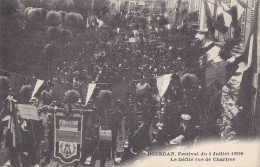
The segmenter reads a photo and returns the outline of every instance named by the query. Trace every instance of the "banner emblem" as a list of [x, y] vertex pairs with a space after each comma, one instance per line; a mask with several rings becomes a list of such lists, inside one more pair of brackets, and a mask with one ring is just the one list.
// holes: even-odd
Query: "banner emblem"
[[62, 162], [66, 164], [72, 163], [76, 161], [79, 161], [81, 157], [81, 151], [80, 149], [82, 145], [82, 132], [83, 120], [83, 116], [65, 116], [55, 115], [54, 121], [55, 125], [54, 148], [54, 157], [59, 159]]

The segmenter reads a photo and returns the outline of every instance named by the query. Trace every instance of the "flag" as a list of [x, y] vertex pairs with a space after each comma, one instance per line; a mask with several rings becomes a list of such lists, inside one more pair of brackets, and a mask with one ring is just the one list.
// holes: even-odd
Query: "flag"
[[170, 83], [172, 74], [167, 74], [162, 76], [161, 76], [157, 78], [156, 79], [157, 87], [160, 97], [162, 98], [168, 88], [168, 87]]
[[199, 59], [199, 64], [200, 66], [203, 65], [207, 64], [211, 62], [216, 63], [223, 61], [223, 60], [220, 56], [221, 47], [214, 45], [216, 46], [214, 46], [210, 49], [202, 56]]
[[224, 85], [226, 81], [226, 64], [228, 64], [224, 61], [221, 62], [215, 63], [214, 63], [206, 67], [206, 87], [209, 87], [213, 82], [217, 81], [221, 84]]
[[237, 19], [239, 20], [245, 10], [245, 9], [247, 6], [241, 2], [237, 0], [238, 4], [237, 2]]
[[[211, 7], [211, 10], [209, 5], [213, 5], [212, 4], [208, 2], [210, 1], [202, 0], [201, 2], [201, 6], [199, 22], [199, 30], [202, 31], [208, 31], [208, 30], [212, 33], [214, 32], [213, 23], [213, 19], [211, 18], [214, 18], [215, 12], [215, 6], [214, 4], [212, 9]], [[216, 1], [214, 0], [213, 0], [214, 2]]]
[[231, 5], [230, 12], [231, 12], [233, 17], [235, 18], [233, 19], [239, 20], [245, 10], [245, 9], [247, 6], [238, 0], [231, 0], [231, 2], [230, 7]]
[[32, 95], [31, 99], [34, 99], [37, 95], [38, 97], [38, 93], [39, 95], [43, 89], [44, 83], [44, 81], [42, 80], [37, 79], [34, 89]]
[[232, 16], [226, 12], [224, 11], [223, 7], [218, 6], [217, 9], [217, 16], [216, 20], [214, 24], [215, 29], [224, 34], [227, 32], [229, 27], [230, 27], [232, 20]]
[[226, 12], [223, 12], [224, 22], [226, 27], [230, 27], [232, 20], [232, 16]]
[[215, 14], [216, 8], [217, 5], [216, 0], [202, 0], [206, 2], [206, 6], [208, 6], [208, 10], [209, 8], [211, 18], [213, 18]]
[[96, 84], [94, 83], [90, 83], [88, 86], [87, 96], [86, 97], [86, 101], [85, 105], [87, 105], [93, 93], [96, 86]]
[[227, 11], [231, 9], [222, 1], [221, 0], [220, 4], [223, 8], [226, 12]]
[[119, 99], [125, 104], [127, 99], [128, 86], [128, 82], [120, 82], [118, 83], [114, 83], [112, 86], [112, 98], [113, 102], [114, 102]]

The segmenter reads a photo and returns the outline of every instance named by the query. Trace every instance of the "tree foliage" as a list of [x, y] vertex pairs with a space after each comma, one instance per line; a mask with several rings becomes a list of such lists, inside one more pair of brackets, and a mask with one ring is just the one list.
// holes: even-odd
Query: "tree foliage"
[[1, 59], [0, 60], [0, 64], [1, 68], [7, 68], [10, 63], [15, 59], [15, 50], [17, 41], [16, 39], [19, 34], [20, 29], [18, 21], [19, 16], [18, 7], [19, 3], [15, 0], [0, 0], [0, 55]]

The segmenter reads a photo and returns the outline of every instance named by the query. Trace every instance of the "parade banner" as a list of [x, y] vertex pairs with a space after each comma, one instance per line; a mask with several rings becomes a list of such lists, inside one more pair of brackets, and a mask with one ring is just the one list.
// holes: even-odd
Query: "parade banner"
[[55, 115], [54, 120], [54, 126], [55, 124], [54, 133], [54, 157], [59, 159], [62, 163], [69, 164], [80, 160], [81, 156], [81, 151], [80, 149], [82, 145], [82, 138], [83, 120], [83, 116], [65, 116]]
[[39, 121], [39, 117], [37, 109], [37, 107], [35, 106], [23, 104], [18, 104], [17, 106], [21, 116], [21, 118], [33, 120]]

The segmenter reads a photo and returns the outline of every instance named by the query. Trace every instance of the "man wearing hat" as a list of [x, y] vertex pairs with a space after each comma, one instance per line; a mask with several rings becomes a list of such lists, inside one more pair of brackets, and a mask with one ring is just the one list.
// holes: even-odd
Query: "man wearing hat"
[[197, 136], [198, 135], [196, 131], [194, 126], [192, 126], [191, 121], [192, 117], [188, 114], [182, 114], [181, 117], [181, 119], [179, 127], [177, 129], [177, 137], [176, 137], [170, 141], [170, 144], [188, 144], [192, 143], [192, 142]]

